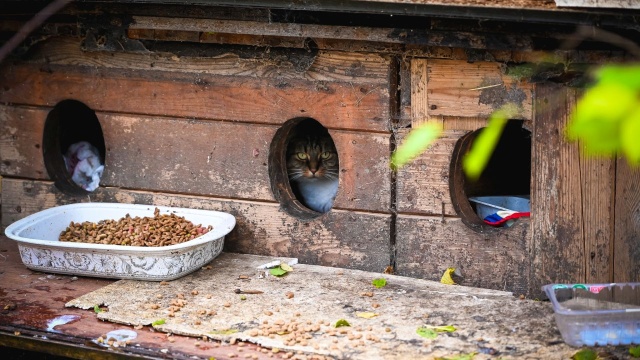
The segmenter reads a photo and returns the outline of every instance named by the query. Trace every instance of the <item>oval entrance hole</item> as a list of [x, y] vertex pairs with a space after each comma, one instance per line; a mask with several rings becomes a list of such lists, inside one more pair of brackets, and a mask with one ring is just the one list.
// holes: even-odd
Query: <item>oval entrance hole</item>
[[472, 181], [466, 177], [461, 166], [464, 155], [468, 153], [474, 141], [483, 129], [479, 129], [462, 136], [455, 145], [450, 166], [449, 186], [452, 202], [455, 210], [465, 224], [477, 231], [483, 232], [501, 229], [487, 224], [481, 217], [493, 210], [497, 211], [501, 209], [486, 206], [478, 202], [487, 199], [493, 204], [506, 208], [501, 201], [506, 201], [509, 206], [519, 207], [511, 210], [522, 211], [529, 204], [531, 169], [531, 132], [522, 127], [523, 122], [518, 120], [509, 120], [491, 157], [485, 169], [478, 180]]
[[43, 138], [43, 153], [45, 166], [49, 176], [54, 182], [55, 186], [65, 194], [74, 195], [88, 195], [97, 186], [96, 177], [100, 178], [105, 162], [105, 141], [100, 123], [94, 111], [81, 102], [74, 100], [65, 100], [58, 103], [49, 113], [45, 122]]
[[339, 159], [334, 143], [327, 129], [315, 119], [309, 118], [296, 118], [287, 121], [276, 133], [271, 143], [268, 162], [271, 188], [275, 198], [281, 205], [282, 209], [289, 214], [304, 221], [308, 221], [318, 217], [329, 211], [333, 205], [333, 200], [338, 190]]

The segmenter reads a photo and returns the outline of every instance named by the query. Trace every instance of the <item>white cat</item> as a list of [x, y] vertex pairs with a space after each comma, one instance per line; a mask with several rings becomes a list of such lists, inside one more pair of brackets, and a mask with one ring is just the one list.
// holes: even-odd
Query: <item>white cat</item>
[[101, 163], [98, 149], [86, 141], [82, 141], [73, 144], [69, 147], [64, 157], [65, 163], [68, 171], [72, 176], [72, 180], [80, 187], [88, 191], [93, 191], [97, 189], [105, 167]]

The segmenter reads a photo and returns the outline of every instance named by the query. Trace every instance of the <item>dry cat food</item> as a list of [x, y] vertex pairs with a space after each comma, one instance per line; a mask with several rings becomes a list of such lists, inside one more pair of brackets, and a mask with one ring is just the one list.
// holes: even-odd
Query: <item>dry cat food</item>
[[200, 225], [195, 225], [183, 217], [172, 214], [161, 214], [157, 207], [154, 212], [154, 217], [132, 217], [128, 214], [119, 220], [102, 220], [97, 223], [89, 222], [76, 223], [72, 222], [59, 236], [60, 241], [102, 244], [157, 247], [177, 244], [188, 241], [205, 234], [211, 230], [213, 226], [204, 227]]

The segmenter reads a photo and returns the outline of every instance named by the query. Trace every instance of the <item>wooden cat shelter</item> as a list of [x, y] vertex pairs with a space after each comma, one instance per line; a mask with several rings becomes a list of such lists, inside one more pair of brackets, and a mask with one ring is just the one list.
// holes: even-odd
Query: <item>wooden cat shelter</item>
[[[627, 165], [624, 159], [584, 159], [579, 144], [565, 142], [562, 132], [592, 65], [635, 60], [631, 48], [638, 38], [638, 9], [560, 8], [552, 1], [461, 0], [387, 1], [122, 1], [77, 1], [51, 17], [0, 65], [0, 174], [2, 178], [1, 222], [3, 226], [44, 208], [81, 201], [139, 203], [220, 210], [234, 214], [238, 224], [225, 243], [225, 251], [300, 258], [299, 262], [383, 272], [390, 265], [396, 274], [438, 280], [448, 266], [461, 270], [464, 284], [537, 296], [541, 284], [553, 282], [620, 282], [640, 280], [640, 173]], [[340, 186], [333, 210], [319, 217], [301, 207], [286, 188], [286, 175], [280, 171], [283, 134], [301, 118], [313, 118], [328, 129], [338, 149], [340, 164]], [[482, 184], [471, 185], [460, 176], [460, 158], [491, 113], [509, 101], [520, 108]], [[106, 166], [100, 189], [90, 194], [75, 190], [53, 149], [90, 138], [102, 150]], [[531, 195], [531, 218], [518, 220], [511, 228], [494, 229], [481, 224], [467, 197], [516, 193]], [[389, 168], [390, 155], [410, 129], [425, 121], [435, 121], [445, 129], [441, 138], [422, 156], [396, 173]], [[12, 34], [44, 4], [38, 1], [0, 3], [3, 40]], [[579, 30], [585, 24], [610, 34], [603, 37]]]

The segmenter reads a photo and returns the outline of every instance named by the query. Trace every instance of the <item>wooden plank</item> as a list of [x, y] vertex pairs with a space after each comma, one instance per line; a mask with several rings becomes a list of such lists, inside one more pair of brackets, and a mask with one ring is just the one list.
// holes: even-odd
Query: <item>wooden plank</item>
[[512, 291], [515, 295], [527, 293], [529, 268], [527, 246], [530, 236], [528, 219], [521, 219], [512, 227], [490, 235], [475, 232], [462, 223], [459, 218], [448, 218], [399, 215], [396, 222], [397, 239], [396, 274], [439, 281], [446, 268], [453, 267], [459, 269], [464, 277], [462, 285]]
[[[397, 206], [398, 212], [403, 213], [448, 216], [455, 216], [456, 212], [451, 202], [449, 187], [449, 171], [452, 154], [456, 141], [467, 132], [465, 131], [446, 130], [425, 152], [410, 163], [398, 170], [396, 183], [397, 187]], [[402, 140], [406, 135], [408, 131], [398, 131], [398, 139]]]
[[42, 150], [42, 134], [46, 114], [39, 110], [22, 108], [18, 109], [0, 105], [0, 174], [11, 176], [18, 176], [27, 178], [42, 179], [48, 177], [44, 166]]
[[640, 170], [636, 167], [631, 167], [624, 158], [617, 158], [615, 194], [615, 231], [613, 261], [614, 272], [613, 277], [613, 282], [636, 282], [640, 281], [640, 237]]
[[585, 264], [585, 248], [583, 224], [582, 192], [580, 176], [580, 164], [579, 145], [575, 143], [566, 143], [563, 132], [558, 130], [566, 127], [574, 93], [566, 88], [551, 84], [537, 84], [536, 89], [536, 102], [534, 126], [532, 137], [532, 172], [531, 205], [532, 219], [531, 268], [532, 272], [531, 293], [539, 292], [541, 285], [549, 283], [570, 283], [586, 281]]
[[[522, 82], [504, 75], [501, 63], [491, 62], [479, 62], [469, 63], [465, 61], [451, 60], [429, 60], [427, 64], [427, 92], [421, 91], [422, 101], [426, 101], [427, 117], [432, 117], [437, 115], [467, 117], [486, 117], [506, 103], [514, 103], [521, 108], [515, 119], [532, 119], [532, 86], [526, 82]], [[412, 87], [420, 86], [412, 82]], [[412, 96], [412, 107], [415, 101]], [[411, 61], [421, 61], [416, 58]]]
[[174, 47], [173, 53], [157, 51], [151, 56], [147, 53], [127, 53], [93, 52], [83, 51], [81, 43], [77, 38], [61, 37], [49, 39], [38, 45], [27, 61], [34, 63], [54, 65], [74, 65], [78, 66], [138, 70], [150, 70], [226, 76], [233, 76], [324, 81], [328, 82], [339, 81], [357, 83], [367, 83], [386, 84], [388, 80], [389, 60], [377, 54], [367, 53], [320, 51], [308, 55], [299, 51], [272, 49], [268, 52], [243, 50], [229, 47], [206, 48]]
[[[278, 127], [266, 125], [137, 116], [118, 115], [98, 113], [104, 135], [107, 150], [105, 171], [100, 185], [140, 189], [258, 200], [273, 201], [267, 167], [268, 148]], [[389, 135], [381, 134], [330, 130], [338, 151], [340, 164], [340, 184], [334, 207], [341, 208], [388, 212], [390, 199]], [[1, 174], [25, 178], [48, 179], [41, 152], [34, 144], [39, 144], [43, 137], [44, 121], [47, 115], [46, 109], [0, 106], [0, 125], [0, 151], [3, 161]], [[12, 133], [20, 133], [14, 139]]]
[[585, 246], [586, 276], [586, 283], [601, 283], [614, 282], [613, 273], [614, 269], [613, 254], [614, 236], [615, 178], [615, 161], [608, 159], [584, 158], [584, 155], [580, 162], [580, 170], [582, 186], [582, 212]]
[[412, 127], [416, 127], [424, 123], [432, 123], [437, 124], [440, 128], [444, 127], [440, 118], [430, 116], [429, 106], [428, 77], [427, 69], [428, 67], [428, 59], [413, 59], [411, 62], [411, 109]]
[[527, 35], [514, 36], [510, 34], [500, 34], [457, 31], [452, 36], [452, 32], [429, 29], [412, 29], [354, 26], [326, 25], [280, 22], [245, 21], [183, 18], [176, 17], [172, 18], [164, 17], [133, 16], [134, 21], [128, 28], [134, 30], [156, 30], [188, 31], [200, 33], [240, 34], [244, 35], [285, 37], [318, 39], [334, 39], [346, 41], [359, 41], [394, 44], [411, 44], [415, 45], [507, 50], [532, 50], [532, 39]]
[[389, 91], [386, 86], [351, 82], [329, 82], [310, 80], [284, 80], [155, 71], [130, 70], [113, 68], [50, 65], [45, 68], [37, 64], [7, 65], [0, 69], [0, 82], [4, 85], [0, 90], [0, 102], [45, 106], [53, 106], [63, 99], [75, 99], [98, 111], [105, 111], [204, 119], [236, 121], [270, 124], [281, 124], [289, 119], [301, 116], [312, 117], [332, 129], [356, 129], [382, 132], [387, 131], [389, 119]]
[[390, 215], [334, 210], [310, 222], [302, 222], [288, 215], [280, 210], [278, 204], [231, 200], [181, 195], [175, 195], [108, 188], [101, 188], [91, 195], [91, 199], [67, 196], [59, 192], [51, 182], [10, 179], [5, 177], [3, 181], [2, 202], [2, 217], [3, 225], [7, 225], [32, 213], [51, 207], [69, 203], [93, 201], [104, 202], [135, 203], [222, 211], [230, 213], [236, 217], [236, 227], [225, 239], [225, 251], [264, 255], [296, 257], [303, 263], [331, 266], [381, 272], [390, 263]]

